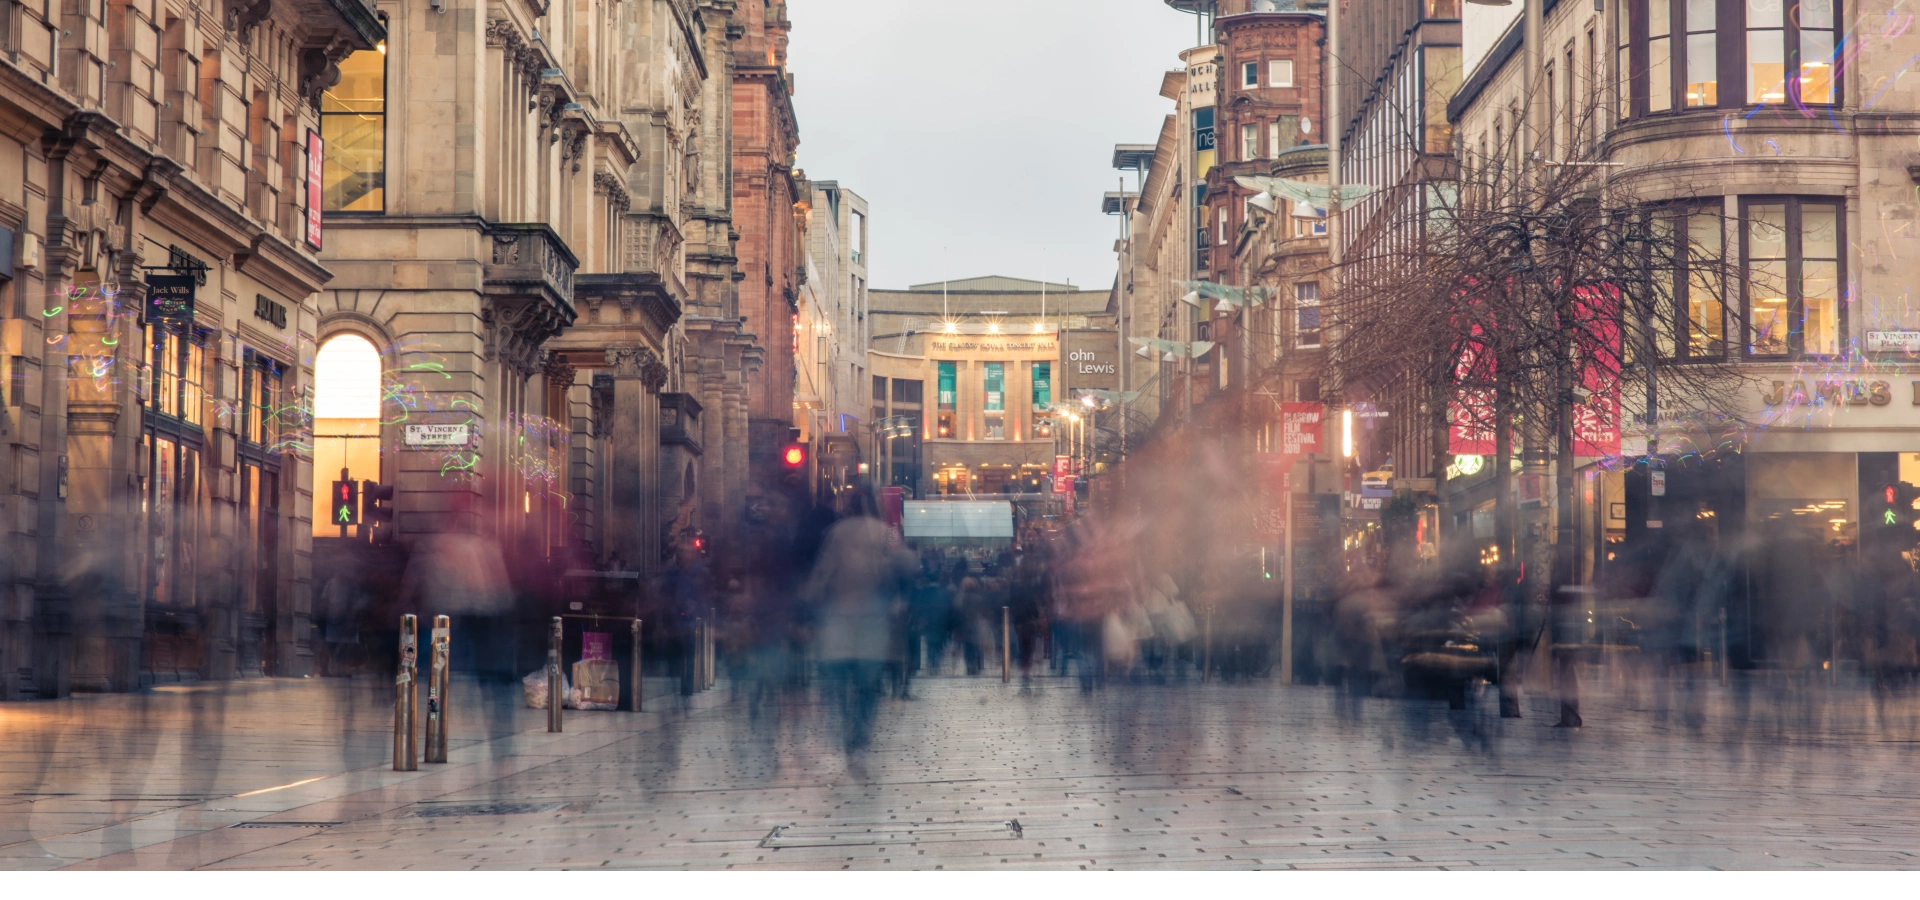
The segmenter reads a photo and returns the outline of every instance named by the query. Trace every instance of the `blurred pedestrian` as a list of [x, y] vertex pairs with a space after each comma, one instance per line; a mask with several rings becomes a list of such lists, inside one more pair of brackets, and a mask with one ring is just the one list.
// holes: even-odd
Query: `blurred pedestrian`
[[871, 493], [863, 488], [849, 492], [848, 515], [827, 530], [818, 560], [802, 596], [817, 612], [816, 654], [825, 684], [841, 716], [843, 745], [851, 772], [864, 777], [863, 756], [871, 737], [872, 721], [880, 697], [883, 669], [892, 648], [891, 626], [903, 608], [915, 561], [910, 553], [888, 541], [888, 528], [878, 517]]

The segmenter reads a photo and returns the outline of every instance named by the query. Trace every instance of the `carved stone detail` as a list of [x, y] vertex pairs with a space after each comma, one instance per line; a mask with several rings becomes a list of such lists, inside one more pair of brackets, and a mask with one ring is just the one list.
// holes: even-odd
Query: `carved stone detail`
[[610, 198], [610, 203], [618, 210], [623, 213], [629, 210], [631, 205], [631, 198], [624, 183], [617, 176], [605, 171], [595, 173], [594, 182], [596, 191], [607, 194]]
[[665, 385], [669, 374], [667, 366], [652, 349], [636, 344], [618, 344], [609, 346], [605, 350], [607, 365], [615, 379], [637, 379], [642, 381], [648, 389], [656, 392]]

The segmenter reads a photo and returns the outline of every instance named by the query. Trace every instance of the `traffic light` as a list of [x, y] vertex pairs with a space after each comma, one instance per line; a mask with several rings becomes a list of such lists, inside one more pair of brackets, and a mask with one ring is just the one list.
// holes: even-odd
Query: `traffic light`
[[[343, 478], [332, 482], [331, 525], [340, 526], [357, 525], [360, 520], [359, 495], [358, 484], [352, 480]], [[347, 474], [343, 469], [343, 476]]]
[[362, 483], [361, 498], [361, 520], [364, 524], [362, 531], [372, 544], [390, 539], [395, 515], [392, 503], [395, 492], [395, 487], [368, 480]]
[[790, 443], [782, 448], [779, 458], [781, 465], [781, 479], [787, 491], [799, 491], [804, 489], [807, 483], [805, 472], [808, 453], [804, 444]]

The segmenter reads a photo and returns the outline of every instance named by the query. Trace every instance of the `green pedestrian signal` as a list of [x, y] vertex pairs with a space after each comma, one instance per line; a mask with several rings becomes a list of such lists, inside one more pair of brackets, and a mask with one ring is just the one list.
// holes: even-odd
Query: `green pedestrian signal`
[[[358, 524], [360, 518], [359, 499], [359, 484], [351, 479], [344, 478], [333, 482], [331, 495], [332, 499], [332, 509], [331, 520], [334, 525], [345, 526]], [[343, 476], [348, 473], [343, 469]]]

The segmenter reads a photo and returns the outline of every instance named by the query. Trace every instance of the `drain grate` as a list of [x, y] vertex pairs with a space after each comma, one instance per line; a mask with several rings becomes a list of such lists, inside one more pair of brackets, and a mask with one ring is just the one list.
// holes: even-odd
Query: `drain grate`
[[229, 827], [239, 829], [288, 828], [324, 828], [343, 824], [339, 822], [264, 821], [254, 821], [235, 824]]
[[482, 817], [520, 815], [547, 812], [560, 809], [567, 804], [555, 802], [551, 803], [450, 804], [419, 807], [410, 814], [416, 817]]

